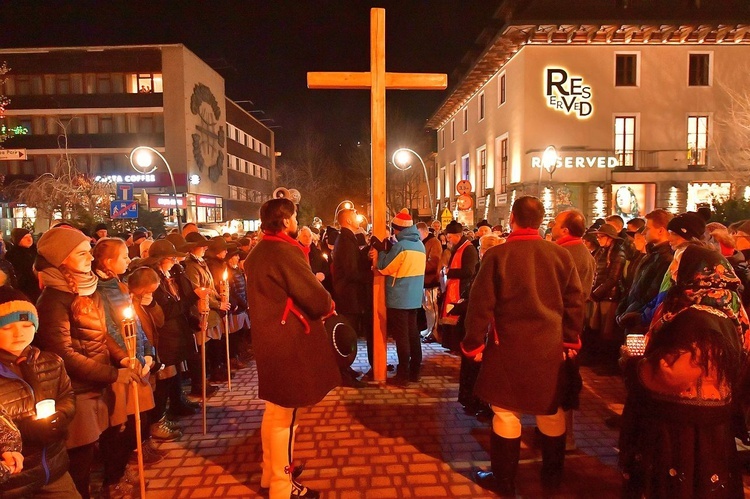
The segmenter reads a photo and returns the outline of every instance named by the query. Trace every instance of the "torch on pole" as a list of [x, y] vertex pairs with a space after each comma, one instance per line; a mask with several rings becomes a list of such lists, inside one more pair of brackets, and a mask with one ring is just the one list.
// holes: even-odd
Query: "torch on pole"
[[202, 420], [203, 434], [207, 434], [207, 404], [206, 387], [207, 383], [206, 362], [206, 343], [208, 324], [209, 311], [210, 311], [208, 298], [209, 288], [197, 288], [195, 291], [199, 298], [197, 306], [199, 314], [201, 341], [201, 365], [202, 369], [201, 373], [202, 379]]
[[[224, 316], [224, 327], [226, 351], [226, 363], [228, 382], [228, 391], [232, 390], [230, 359], [229, 328], [229, 312], [227, 309]], [[228, 272], [225, 268], [220, 285], [220, 295], [223, 303], [229, 303], [229, 291]]]
[[[139, 401], [139, 392], [138, 383], [130, 383], [133, 388], [134, 406], [134, 415], [136, 435], [137, 451], [137, 457], [139, 477], [140, 493], [142, 498], [146, 499], [146, 489], [144, 471], [141, 424]], [[123, 334], [128, 355], [130, 359], [130, 370], [140, 366], [140, 362], [137, 358], [136, 351], [136, 345], [137, 341], [136, 334], [136, 326], [134, 316], [134, 311], [130, 306], [124, 309], [122, 322]]]

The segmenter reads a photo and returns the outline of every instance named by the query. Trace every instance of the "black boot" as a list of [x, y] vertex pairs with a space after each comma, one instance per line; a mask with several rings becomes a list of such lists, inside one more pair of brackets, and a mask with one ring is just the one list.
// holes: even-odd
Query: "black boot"
[[484, 488], [492, 491], [503, 497], [515, 497], [515, 478], [518, 466], [520, 451], [521, 438], [508, 439], [499, 436], [492, 431], [490, 451], [491, 471], [484, 471], [478, 470], [474, 472], [475, 481], [479, 485]]
[[558, 489], [562, 483], [565, 452], [566, 438], [566, 433], [557, 437], [552, 437], [541, 434], [542, 460], [541, 477], [543, 487], [548, 491], [554, 491]]
[[320, 492], [309, 488], [303, 485], [296, 480], [296, 478], [292, 478], [292, 491], [290, 499], [319, 499], [320, 495]]

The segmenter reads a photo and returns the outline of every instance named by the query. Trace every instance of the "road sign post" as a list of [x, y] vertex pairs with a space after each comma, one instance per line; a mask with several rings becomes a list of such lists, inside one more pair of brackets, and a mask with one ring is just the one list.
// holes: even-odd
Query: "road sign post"
[[138, 219], [138, 203], [135, 201], [117, 200], [115, 201], [111, 201], [110, 208], [110, 219]]

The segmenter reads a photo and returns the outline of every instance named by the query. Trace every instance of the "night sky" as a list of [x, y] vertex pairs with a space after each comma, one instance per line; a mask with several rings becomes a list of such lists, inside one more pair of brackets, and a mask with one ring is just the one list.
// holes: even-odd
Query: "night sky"
[[[40, 1], [2, 2], [0, 9], [4, 25], [0, 35], [0, 47], [18, 47], [182, 43], [217, 70], [226, 80], [227, 96], [235, 101], [251, 100], [254, 104], [242, 104], [249, 110], [263, 110], [266, 114], [254, 113], [257, 118], [272, 118], [266, 125], [277, 125], [277, 148], [283, 149], [304, 124], [316, 126], [330, 140], [348, 144], [361, 136], [363, 124], [369, 123], [369, 92], [363, 91], [307, 90], [306, 71], [367, 71], [369, 67], [369, 9], [377, 6], [386, 8], [386, 67], [388, 71], [449, 73], [449, 87], [454, 83], [452, 74], [481, 31], [488, 26], [499, 0], [403, 0], [385, 1], [335, 0], [155, 1], [105, 1]], [[424, 122], [447, 95], [440, 91], [393, 91], [388, 94], [388, 101], [405, 113]]]

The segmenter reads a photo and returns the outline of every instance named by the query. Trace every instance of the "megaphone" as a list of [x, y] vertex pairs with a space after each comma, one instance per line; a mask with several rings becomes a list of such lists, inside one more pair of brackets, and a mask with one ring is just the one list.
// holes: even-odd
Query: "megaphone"
[[293, 202], [292, 196], [289, 190], [284, 187], [279, 187], [273, 191], [273, 198], [278, 199], [282, 198], [291, 200]]

